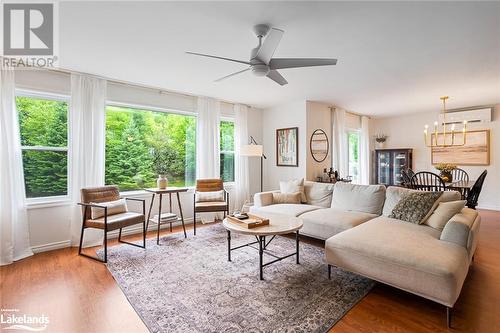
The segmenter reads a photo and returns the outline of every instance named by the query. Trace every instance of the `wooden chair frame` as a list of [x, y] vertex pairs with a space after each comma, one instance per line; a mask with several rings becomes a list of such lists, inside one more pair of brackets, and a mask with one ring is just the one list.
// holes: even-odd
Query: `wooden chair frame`
[[[196, 213], [217, 212], [224, 212], [224, 219], [229, 213], [230, 202], [229, 199], [229, 192], [223, 187], [223, 182], [219, 179], [203, 179], [198, 181], [194, 192], [193, 199], [194, 197], [193, 205], [194, 209], [193, 210], [193, 221], [194, 235], [196, 235]], [[197, 207], [196, 203], [196, 196], [197, 192], [203, 193], [204, 192], [212, 192], [214, 191], [224, 191], [224, 200], [226, 204], [223, 206], [215, 206], [211, 207], [209, 206], [201, 207]], [[204, 191], [199, 190], [199, 182], [209, 182], [213, 181], [222, 185], [217, 187], [209, 188]]]

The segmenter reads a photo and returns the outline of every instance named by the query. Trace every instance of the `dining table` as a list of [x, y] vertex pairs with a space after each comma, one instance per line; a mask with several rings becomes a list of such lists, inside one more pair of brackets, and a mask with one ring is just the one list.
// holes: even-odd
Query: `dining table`
[[[462, 196], [462, 199], [466, 199], [468, 194], [474, 185], [475, 184], [475, 180], [456, 180], [458, 181], [446, 182], [444, 183], [447, 190], [454, 190], [460, 192]], [[436, 184], [414, 184], [414, 185], [417, 189], [421, 188], [420, 189], [432, 187], [436, 186]]]

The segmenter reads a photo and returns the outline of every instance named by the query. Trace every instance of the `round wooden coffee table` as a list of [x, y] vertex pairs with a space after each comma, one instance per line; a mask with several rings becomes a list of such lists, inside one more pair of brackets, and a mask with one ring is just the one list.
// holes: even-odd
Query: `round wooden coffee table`
[[[303, 223], [301, 219], [294, 217], [272, 214], [265, 217], [269, 219], [269, 225], [258, 227], [251, 229], [230, 222], [227, 218], [223, 220], [223, 226], [227, 229], [228, 252], [228, 261], [231, 261], [231, 251], [248, 246], [254, 248], [253, 244], [258, 244], [259, 258], [259, 269], [260, 279], [263, 280], [263, 268], [277, 262], [289, 257], [296, 256], [296, 264], [299, 264], [299, 231], [302, 227]], [[277, 235], [292, 234], [290, 233], [295, 233], [296, 245], [296, 252], [280, 257], [279, 257], [266, 251], [266, 248]], [[233, 232], [245, 235], [255, 236], [256, 241], [231, 248], [231, 232]], [[275, 259], [266, 263], [263, 262], [263, 258], [264, 252], [269, 255], [273, 256]], [[266, 237], [271, 235], [271, 239], [266, 242]]]

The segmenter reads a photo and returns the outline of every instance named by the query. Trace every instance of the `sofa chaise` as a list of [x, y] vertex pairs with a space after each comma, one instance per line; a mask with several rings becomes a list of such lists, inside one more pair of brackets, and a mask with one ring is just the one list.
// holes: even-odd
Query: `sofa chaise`
[[[386, 187], [379, 185], [356, 185], [343, 183], [327, 184], [304, 182], [305, 194], [322, 193], [322, 201], [318, 202], [306, 196], [306, 202], [298, 204], [273, 204], [273, 195], [276, 191], [257, 193], [254, 197], [254, 205], [251, 209], [252, 213], [263, 216], [275, 214], [289, 215], [301, 218], [304, 224], [301, 234], [320, 239], [325, 240], [325, 253], [329, 274], [333, 265], [418, 295], [446, 306], [447, 312], [447, 325], [451, 324], [451, 309], [457, 300], [466, 277], [477, 246], [477, 237], [480, 225], [480, 217], [475, 210], [464, 208], [447, 221], [442, 230], [426, 224], [415, 224], [389, 217], [396, 204], [406, 195], [416, 191], [398, 187]], [[461, 199], [460, 193], [453, 191], [445, 191], [438, 202], [456, 202]]]

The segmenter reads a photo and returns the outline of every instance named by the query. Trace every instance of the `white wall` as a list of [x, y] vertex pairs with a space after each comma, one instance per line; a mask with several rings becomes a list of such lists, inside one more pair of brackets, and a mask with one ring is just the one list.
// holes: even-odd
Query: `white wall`
[[[329, 169], [332, 165], [332, 157], [331, 153], [332, 145], [332, 112], [329, 105], [317, 102], [309, 101], [306, 102], [307, 122], [306, 147], [307, 149], [306, 179], [308, 180], [315, 181], [318, 176], [322, 176], [325, 168]], [[314, 160], [310, 152], [310, 139], [313, 133], [317, 129], [321, 129], [327, 134], [329, 145], [329, 150], [328, 155], [323, 162], [318, 162]]]
[[[68, 201], [55, 204], [29, 204], [28, 209], [28, 214], [30, 238], [30, 244], [35, 252], [50, 250], [70, 246], [70, 219], [71, 205]], [[161, 92], [155, 90], [110, 83], [108, 87], [108, 100], [123, 103], [190, 112], [196, 112], [196, 96]], [[68, 74], [43, 71], [30, 71], [24, 70], [16, 72], [16, 87], [22, 89], [37, 90], [57, 94], [70, 95], [70, 78]], [[262, 113], [260, 109], [250, 108], [248, 117], [249, 135], [253, 136], [257, 141], [262, 142]], [[250, 159], [250, 190], [252, 194], [260, 191], [260, 164], [258, 159]], [[180, 194], [184, 216], [187, 223], [192, 223], [193, 213], [193, 190]], [[232, 103], [222, 102], [221, 107], [222, 116], [230, 117], [234, 115]], [[124, 194], [127, 196], [146, 199], [146, 208], [149, 207], [151, 195], [141, 191]], [[130, 201], [129, 208], [136, 211], [142, 211], [142, 205]], [[173, 211], [178, 214], [178, 205], [175, 197], [173, 195]], [[164, 197], [163, 211], [168, 212], [168, 198]], [[158, 210], [156, 199], [153, 208], [153, 214]], [[133, 226], [129, 230], [141, 231]], [[235, 188], [229, 187], [230, 195]]]
[[[265, 162], [264, 177], [264, 190], [270, 190], [279, 188], [279, 180], [302, 178], [306, 176], [306, 156], [307, 152], [306, 137], [307, 132], [306, 117], [306, 100], [299, 100], [275, 107], [262, 110], [262, 124], [264, 148], [264, 152], [268, 158]], [[298, 150], [299, 156], [298, 161], [299, 167], [280, 167], [276, 166], [276, 130], [282, 128], [287, 128], [290, 127], [298, 127]]]
[[[431, 112], [372, 119], [370, 132], [374, 134], [381, 133], [388, 135], [386, 144], [386, 148], [413, 148], [413, 169], [417, 171], [430, 171], [437, 172], [431, 163], [431, 155], [430, 148], [426, 147], [423, 138], [423, 129], [425, 124], [432, 125], [437, 119], [437, 111]], [[459, 166], [469, 173], [471, 180], [475, 180], [485, 168], [488, 172], [478, 204], [482, 208], [489, 209], [500, 210], [500, 197], [498, 193], [498, 187], [500, 183], [500, 155], [499, 151], [500, 143], [500, 105], [496, 105], [492, 123], [469, 123], [468, 129], [491, 129], [490, 138], [491, 142], [490, 153], [490, 159], [491, 161], [489, 166]]]

